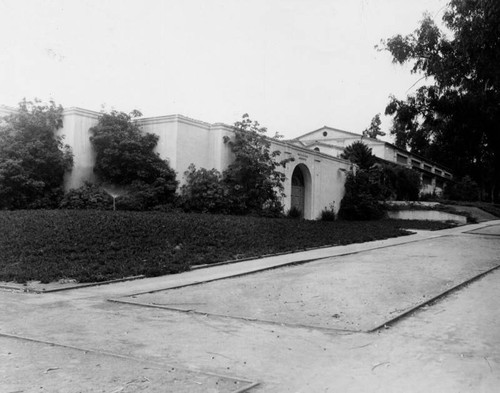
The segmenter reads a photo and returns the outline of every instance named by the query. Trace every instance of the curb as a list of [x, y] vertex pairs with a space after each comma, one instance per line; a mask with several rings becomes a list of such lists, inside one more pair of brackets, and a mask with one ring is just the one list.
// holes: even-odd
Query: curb
[[390, 327], [392, 325], [402, 319], [416, 312], [421, 308], [427, 305], [435, 303], [443, 298], [460, 289], [470, 284], [492, 272], [500, 268], [500, 264], [468, 279], [465, 281], [429, 299], [424, 302], [417, 305], [397, 316], [374, 328], [365, 332], [372, 333], [378, 330]]
[[103, 285], [123, 282], [136, 280], [146, 277], [143, 275], [136, 276], [128, 277], [123, 278], [99, 282], [95, 282], [79, 284], [58, 288], [48, 289], [36, 289], [30, 288], [21, 284], [18, 286], [14, 285], [10, 285], [0, 284], [0, 289], [6, 289], [19, 291], [29, 293], [34, 293], [38, 294], [59, 292], [63, 291], [83, 288], [92, 287]]

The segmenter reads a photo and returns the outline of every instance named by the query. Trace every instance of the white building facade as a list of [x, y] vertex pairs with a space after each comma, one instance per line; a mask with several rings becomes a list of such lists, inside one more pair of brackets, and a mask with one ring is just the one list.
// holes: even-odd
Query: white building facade
[[[284, 141], [271, 139], [271, 149], [281, 151], [280, 159], [291, 159], [282, 170], [285, 175], [283, 204], [286, 210], [295, 207], [300, 210], [306, 219], [317, 219], [323, 210], [333, 206], [337, 213], [344, 193], [344, 186], [347, 172], [351, 169], [351, 163], [339, 157], [345, 148], [356, 141], [361, 140], [368, 145], [379, 159], [411, 168], [416, 170], [421, 174], [423, 186], [422, 193], [441, 193], [445, 183], [452, 179], [451, 172], [445, 168], [429, 162], [389, 143], [326, 126], [289, 141]], [[156, 150], [162, 159], [166, 159], [177, 174], [177, 179], [181, 185], [185, 182], [184, 173], [192, 163], [198, 168], [215, 169], [222, 172], [229, 166], [234, 158], [229, 146], [223, 142], [225, 136], [232, 137], [233, 127], [220, 123], [211, 124], [179, 115], [170, 115], [137, 119], [142, 131], [158, 135], [159, 139]], [[65, 190], [81, 187], [85, 181], [95, 182], [94, 172], [95, 154], [89, 139], [91, 135], [89, 129], [97, 124], [100, 113], [80, 108], [68, 108], [63, 111], [63, 128], [58, 130], [58, 134], [64, 137], [64, 143], [71, 146], [74, 156], [74, 165], [72, 171], [65, 176]], [[14, 108], [0, 107], [0, 117], [15, 112]]]
[[422, 184], [421, 193], [441, 195], [444, 189], [445, 185], [451, 181], [453, 177], [451, 172], [448, 168], [432, 162], [398, 147], [390, 143], [346, 131], [325, 126], [319, 129], [303, 135], [290, 141], [292, 144], [336, 157], [340, 156], [346, 147], [357, 141], [361, 141], [371, 148], [374, 155], [381, 161], [399, 165], [415, 170], [420, 175]]
[[[285, 141], [272, 140], [271, 149], [281, 151], [280, 159], [293, 158], [282, 170], [286, 176], [284, 187], [285, 196], [283, 200], [285, 211], [294, 206], [298, 208], [306, 219], [317, 219], [323, 210], [333, 205], [337, 212], [344, 193], [344, 186], [346, 175], [351, 163], [337, 157], [305, 148]], [[138, 119], [142, 131], [158, 135], [159, 139], [156, 149], [161, 158], [168, 160], [169, 164], [177, 173], [177, 178], [181, 185], [185, 182], [184, 175], [190, 164], [194, 164], [197, 168], [215, 169], [221, 172], [228, 167], [234, 158], [229, 146], [223, 142], [224, 136], [231, 136], [233, 132], [232, 127], [221, 123], [212, 124], [179, 115], [162, 116]], [[63, 127], [58, 133], [64, 137], [64, 142], [72, 147], [74, 158], [74, 166], [72, 172], [68, 174], [65, 183], [65, 189], [78, 188], [86, 181], [95, 181], [93, 169], [96, 158], [89, 139], [91, 135], [89, 129], [98, 123], [99, 113], [79, 108], [64, 109], [63, 120]]]

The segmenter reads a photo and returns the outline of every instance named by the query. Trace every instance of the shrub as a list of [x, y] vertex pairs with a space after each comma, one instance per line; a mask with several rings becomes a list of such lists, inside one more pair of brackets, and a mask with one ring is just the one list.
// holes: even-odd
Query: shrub
[[162, 177], [159, 177], [151, 184], [141, 181], [135, 181], [126, 187], [127, 192], [116, 198], [116, 208], [120, 210], [133, 210], [137, 211], [154, 209], [158, 206], [172, 204], [177, 200], [173, 190], [176, 186], [171, 182]]
[[379, 204], [376, 192], [377, 188], [370, 180], [370, 174], [366, 171], [362, 170], [358, 170], [356, 174], [352, 172], [348, 173], [345, 185], [345, 194], [341, 202], [339, 213], [339, 217], [345, 220], [368, 220], [379, 219], [383, 217], [385, 213], [383, 207]]
[[220, 172], [215, 169], [208, 170], [204, 168], [196, 169], [195, 165], [191, 163], [184, 175], [186, 179], [186, 183], [181, 187], [180, 206], [186, 211], [209, 213], [227, 213], [230, 209], [228, 198], [228, 190], [223, 181]]
[[64, 196], [59, 206], [60, 208], [67, 209], [88, 209], [107, 210], [112, 209], [112, 197], [103, 189], [96, 185], [86, 181], [84, 185], [76, 189], [69, 190]]
[[336, 217], [335, 210], [335, 203], [333, 202], [328, 206], [330, 207], [326, 207], [321, 211], [320, 220], [323, 221], [334, 221]]
[[298, 219], [303, 217], [303, 215], [302, 211], [295, 206], [293, 206], [288, 210], [287, 215], [287, 217], [293, 219]]
[[144, 133], [133, 119], [141, 114], [137, 110], [129, 114], [121, 112], [113, 111], [109, 113], [103, 113], [99, 118], [98, 124], [90, 129], [91, 135], [90, 140], [96, 153], [96, 162], [94, 171], [101, 182], [127, 188], [127, 194], [117, 199], [117, 207], [129, 210], [143, 210], [150, 209], [157, 205], [172, 203], [175, 198], [175, 193], [178, 183], [175, 178], [176, 174], [170, 167], [167, 161], [162, 159], [154, 150], [158, 142], [158, 136], [150, 133]]
[[383, 165], [380, 169], [380, 181], [382, 192], [382, 198], [385, 199], [408, 200], [418, 200], [421, 185], [420, 176], [418, 173], [411, 169], [396, 165]]
[[480, 196], [480, 189], [478, 185], [470, 176], [465, 176], [456, 183], [446, 188], [445, 187], [446, 198], [459, 201], [478, 201]]

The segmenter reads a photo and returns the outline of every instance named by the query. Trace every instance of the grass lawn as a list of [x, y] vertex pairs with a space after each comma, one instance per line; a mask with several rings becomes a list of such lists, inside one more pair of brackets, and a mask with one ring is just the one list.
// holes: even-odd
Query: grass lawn
[[[335, 221], [329, 222], [214, 215], [146, 212], [46, 210], [0, 211], [0, 281], [25, 282], [31, 280], [46, 282], [56, 281], [63, 278], [75, 279], [79, 282], [96, 282], [137, 275], [156, 276], [189, 270], [190, 266], [296, 250], [318, 246], [356, 243], [405, 235], [409, 233], [401, 229], [401, 221], [389, 220], [362, 222]], [[432, 223], [423, 224], [416, 222], [413, 227], [432, 229], [442, 228]], [[411, 228], [411, 223], [405, 222], [404, 227]]]

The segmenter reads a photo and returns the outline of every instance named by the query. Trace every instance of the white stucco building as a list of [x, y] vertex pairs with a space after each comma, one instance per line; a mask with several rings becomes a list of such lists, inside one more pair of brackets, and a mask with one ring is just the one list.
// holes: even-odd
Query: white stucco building
[[[231, 163], [233, 156], [229, 146], [223, 143], [223, 138], [232, 134], [232, 127], [221, 123], [212, 124], [179, 115], [170, 115], [155, 117], [142, 118], [137, 121], [144, 132], [152, 133], [160, 136], [156, 150], [163, 159], [167, 159], [170, 165], [177, 173], [177, 178], [181, 184], [185, 181], [183, 174], [192, 162], [197, 168], [216, 169], [222, 172]], [[347, 171], [350, 167], [350, 163], [340, 158], [316, 151], [284, 141], [272, 140], [272, 150], [279, 150], [281, 154], [280, 158], [294, 158], [283, 170], [286, 176], [284, 205], [286, 210], [293, 206], [301, 210], [305, 219], [317, 219], [323, 209], [328, 208], [333, 202], [337, 211], [344, 193], [344, 185]], [[99, 113], [79, 108], [69, 108], [64, 110], [63, 119], [63, 128], [58, 131], [64, 138], [64, 142], [72, 147], [74, 158], [74, 166], [65, 183], [67, 189], [80, 187], [86, 180], [95, 181], [93, 171], [95, 156], [89, 138], [89, 129], [97, 124]]]
[[[451, 174], [447, 169], [428, 162], [393, 145], [376, 139], [364, 138], [360, 135], [326, 126], [289, 141], [271, 140], [272, 144], [271, 149], [281, 151], [280, 159], [293, 158], [282, 170], [286, 176], [284, 187], [285, 197], [283, 201], [286, 211], [293, 206], [298, 208], [306, 219], [317, 219], [322, 210], [333, 205], [337, 213], [344, 193], [344, 185], [347, 173], [351, 168], [351, 163], [340, 158], [343, 149], [355, 141], [361, 140], [368, 145], [376, 156], [383, 160], [417, 169], [422, 175], [424, 192], [441, 191], [445, 181], [451, 179]], [[177, 173], [177, 178], [181, 185], [185, 182], [184, 175], [190, 164], [194, 164], [197, 168], [216, 169], [221, 172], [226, 169], [233, 159], [233, 155], [228, 145], [223, 143], [224, 136], [230, 136], [233, 132], [232, 127], [221, 123], [212, 124], [179, 115], [169, 115], [156, 117], [140, 118], [138, 122], [143, 131], [159, 135], [159, 141], [156, 149], [161, 158], [168, 160], [170, 165]], [[86, 181], [95, 181], [93, 170], [95, 159], [95, 155], [89, 139], [91, 135], [88, 129], [97, 124], [100, 113], [80, 108], [68, 108], [63, 111], [63, 128], [57, 132], [64, 137], [64, 142], [71, 146], [74, 156], [74, 167], [65, 180], [65, 189], [78, 188]], [[0, 107], [0, 116], [15, 112], [14, 108]]]
[[446, 183], [450, 181], [453, 177], [450, 169], [432, 162], [398, 147], [390, 143], [362, 136], [362, 135], [325, 126], [321, 128], [303, 135], [288, 142], [295, 145], [336, 157], [340, 156], [346, 147], [357, 141], [361, 141], [371, 148], [373, 153], [379, 160], [404, 166], [412, 169], [420, 173], [422, 184], [421, 193], [432, 193], [441, 194]]

